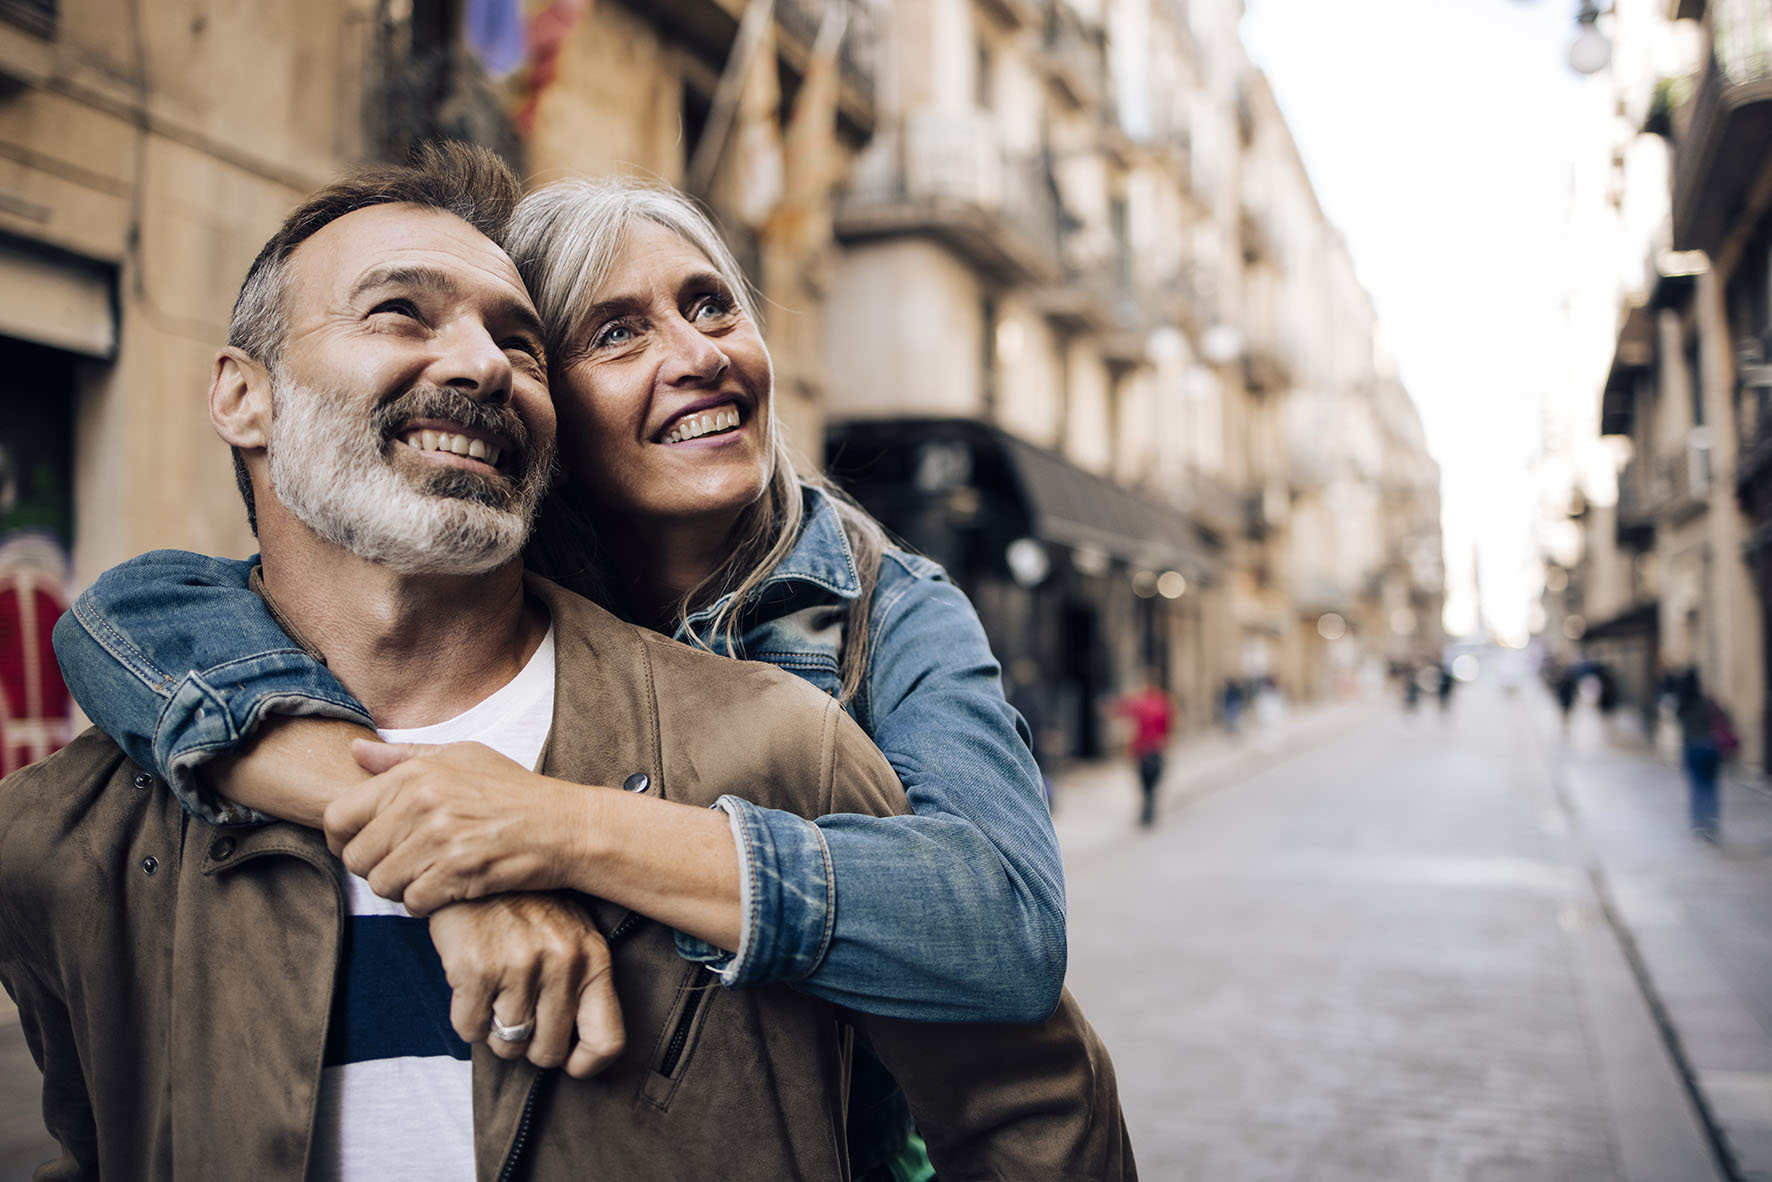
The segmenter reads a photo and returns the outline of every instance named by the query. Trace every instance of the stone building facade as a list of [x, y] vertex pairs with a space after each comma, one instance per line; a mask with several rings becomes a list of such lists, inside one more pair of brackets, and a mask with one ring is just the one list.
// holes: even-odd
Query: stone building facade
[[69, 593], [112, 562], [157, 545], [239, 554], [252, 549], [225, 452], [211, 437], [203, 395], [237, 285], [258, 246], [297, 198], [352, 161], [399, 157], [418, 139], [449, 135], [494, 145], [534, 182], [622, 171], [682, 184], [708, 202], [762, 294], [783, 420], [803, 455], [828, 459], [896, 531], [947, 563], [975, 597], [1017, 690], [1038, 683], [1063, 755], [1101, 753], [1100, 702], [1151, 669], [1201, 726], [1225, 680], [1268, 674], [1299, 697], [1339, 691], [1336, 672], [1406, 648], [1437, 652], [1436, 483], [1412, 405], [1375, 349], [1372, 309], [1316, 203], [1278, 111], [1237, 41], [1241, 0], [550, 0], [471, 6], [504, 22], [470, 27], [460, 0], [320, 0], [296, 6], [145, 0], [120, 16], [105, 0], [0, 0], [0, 352], [11, 364], [0, 489], [9, 657], [0, 675], [15, 762], [41, 754], [68, 725], [42, 635]]

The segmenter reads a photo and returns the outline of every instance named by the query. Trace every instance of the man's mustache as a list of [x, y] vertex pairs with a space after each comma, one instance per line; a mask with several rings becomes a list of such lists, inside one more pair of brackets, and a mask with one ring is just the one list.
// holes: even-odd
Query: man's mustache
[[503, 454], [508, 474], [515, 479], [521, 479], [526, 473], [534, 453], [530, 434], [521, 417], [506, 403], [481, 402], [453, 389], [431, 385], [414, 387], [380, 405], [375, 412], [374, 424], [385, 448], [408, 423], [423, 419], [440, 419], [456, 423], [467, 429], [498, 436], [508, 444]]

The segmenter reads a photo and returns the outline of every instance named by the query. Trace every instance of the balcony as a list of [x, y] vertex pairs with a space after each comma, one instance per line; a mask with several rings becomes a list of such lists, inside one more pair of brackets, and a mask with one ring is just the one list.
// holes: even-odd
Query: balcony
[[1039, 27], [1042, 19], [1042, 12], [1039, 0], [980, 0], [980, 6], [987, 10], [1009, 30], [1027, 29]]
[[1111, 264], [1096, 260], [1067, 265], [1058, 281], [1037, 291], [1034, 295], [1035, 306], [1056, 327], [1063, 331], [1079, 333], [1107, 334], [1119, 327], [1123, 303], [1120, 294], [1123, 289]]
[[1176, 499], [1179, 508], [1194, 524], [1219, 540], [1235, 537], [1249, 528], [1251, 511], [1246, 498], [1235, 491], [1220, 477], [1196, 472], [1189, 475], [1180, 485]]
[[857, 169], [849, 189], [838, 198], [834, 226], [839, 241], [852, 242], [911, 235], [922, 235], [941, 242], [990, 279], [1006, 283], [1054, 284], [1064, 275], [1059, 248], [1059, 222], [1055, 190], [1043, 162], [1004, 151], [996, 127], [986, 113], [923, 112], [911, 117], [896, 140]]
[[[877, 70], [878, 32], [874, 6], [854, 0], [844, 0], [845, 24], [838, 55], [840, 88], [839, 110], [853, 125], [871, 132], [873, 128]], [[826, 12], [826, 0], [775, 0], [779, 51], [785, 65], [802, 76]]]
[[1675, 150], [1673, 186], [1673, 241], [1674, 249], [1715, 251], [1741, 215], [1772, 151], [1772, 12], [1758, 4], [1711, 5], [1712, 51], [1695, 96], [1688, 131]]
[[492, 149], [521, 173], [523, 144], [489, 75], [471, 50], [460, 42], [426, 43], [425, 30], [411, 22], [381, 22], [369, 58], [365, 127], [373, 156], [385, 160], [405, 160], [420, 143], [438, 140], [466, 141]]
[[1618, 498], [1615, 516], [1616, 543], [1622, 548], [1647, 549], [1653, 546], [1655, 534], [1655, 517], [1644, 486], [1643, 474], [1639, 464], [1635, 461], [1625, 464], [1618, 477]]
[[[665, 43], [685, 49], [711, 81], [726, 66], [745, 7], [745, 0], [625, 0], [626, 7], [656, 27]], [[842, 0], [846, 23], [839, 54], [838, 116], [840, 129], [853, 140], [864, 140], [875, 131], [878, 30], [875, 7], [864, 0]], [[783, 82], [796, 86], [806, 68], [825, 10], [824, 0], [774, 0], [777, 53], [786, 72]]]
[[1708, 509], [1710, 489], [1709, 456], [1702, 449], [1688, 448], [1675, 454], [1662, 457], [1655, 461], [1648, 492], [1649, 508], [1656, 518], [1668, 521], [1672, 525], [1682, 524]]
[[1050, 80], [1077, 107], [1087, 109], [1105, 104], [1107, 95], [1107, 72], [1105, 66], [1105, 38], [1103, 32], [1086, 21], [1064, 0], [1047, 0], [1042, 60]]

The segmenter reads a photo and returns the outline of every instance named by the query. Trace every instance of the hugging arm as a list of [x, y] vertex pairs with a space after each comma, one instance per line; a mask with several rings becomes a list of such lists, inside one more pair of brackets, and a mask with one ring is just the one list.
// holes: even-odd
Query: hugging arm
[[[775, 918], [754, 925], [739, 958], [710, 959], [730, 985], [780, 981], [858, 1011], [920, 1021], [1038, 1022], [1057, 1006], [1067, 961], [1062, 864], [1039, 776], [1018, 717], [1003, 697], [996, 663], [970, 601], [944, 577], [932, 576], [883, 583], [875, 608], [870, 670], [857, 718], [892, 766], [913, 810], [910, 816], [876, 817], [842, 810], [810, 822], [789, 812], [727, 797], [745, 831], [754, 890], [781, 901]], [[699, 951], [680, 939], [686, 956]]]
[[[87, 715], [140, 766], [157, 768], [188, 813], [214, 824], [264, 823], [279, 818], [319, 829], [324, 809], [340, 794], [370, 778], [351, 756], [351, 739], [374, 736], [370, 716], [326, 667], [288, 637], [249, 582], [254, 564], [165, 549], [144, 554], [103, 574], [55, 625], [54, 645], [67, 685]], [[493, 999], [505, 994], [511, 1013], [537, 1013], [537, 1036], [527, 1046], [493, 1043], [500, 1056], [526, 1055], [545, 1067], [564, 1064], [576, 1076], [598, 1071], [621, 1049], [622, 1029], [603, 941], [569, 896], [509, 895], [444, 908], [432, 919], [431, 932], [455, 993], [452, 1021], [464, 1041], [483, 1040]]]
[[[742, 939], [712, 944], [683, 935], [678, 944], [686, 956], [714, 964], [730, 986], [784, 982], [859, 1010], [921, 1020], [1035, 1021], [1053, 1010], [1063, 980], [1065, 950], [1062, 869], [1036, 769], [997, 681], [997, 669], [974, 611], [958, 589], [936, 577], [901, 581], [877, 597], [874, 648], [863, 720], [899, 775], [915, 816], [881, 820], [840, 813], [810, 821], [728, 796], [740, 873], [750, 905]], [[290, 641], [246, 583], [250, 565], [161, 550], [112, 570], [86, 591], [57, 626], [56, 645], [76, 699], [103, 728], [162, 771], [189, 810], [212, 821], [258, 817], [204, 789], [192, 770], [244, 741], [268, 714], [315, 714], [367, 724], [367, 719], [326, 669]], [[252, 767], [293, 778], [318, 759], [247, 760], [230, 769], [229, 788]], [[305, 719], [269, 728], [271, 742], [293, 742], [319, 724]], [[322, 744], [333, 759], [347, 744], [330, 738]]]
[[[140, 766], [156, 768], [191, 815], [216, 824], [265, 822], [272, 816], [210, 789], [206, 765], [223, 758], [222, 770], [232, 772], [237, 761], [226, 759], [275, 717], [307, 716], [337, 721], [338, 734], [324, 742], [314, 729], [272, 726], [270, 763], [290, 777], [275, 815], [316, 827], [329, 776], [361, 779], [348, 755], [348, 737], [372, 729], [371, 717], [328, 670], [292, 641], [248, 585], [254, 563], [164, 549], [143, 554], [104, 573], [57, 622], [52, 640], [67, 685], [84, 712]], [[253, 769], [241, 765], [240, 772], [251, 783]]]

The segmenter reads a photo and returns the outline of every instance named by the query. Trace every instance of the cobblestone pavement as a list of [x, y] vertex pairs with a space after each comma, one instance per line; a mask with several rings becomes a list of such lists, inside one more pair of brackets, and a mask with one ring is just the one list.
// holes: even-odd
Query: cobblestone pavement
[[[1646, 806], [1678, 795], [1678, 778], [1643, 752], [1620, 752], [1598, 741], [1563, 746], [1533, 689], [1510, 696], [1480, 681], [1463, 689], [1448, 717], [1431, 708], [1407, 719], [1391, 702], [1316, 710], [1235, 748], [1221, 739], [1176, 749], [1156, 829], [1135, 828], [1133, 776], [1125, 766], [1089, 767], [1059, 778], [1056, 818], [1069, 870], [1071, 985], [1114, 1055], [1142, 1174], [1151, 1180], [1493, 1182], [1706, 1182], [1731, 1176], [1667, 1035], [1669, 1011], [1645, 965], [1687, 973], [1683, 987], [1715, 1001], [1717, 975], [1691, 958], [1656, 957], [1629, 925], [1646, 917], [1662, 922], [1670, 939], [1694, 936], [1688, 912], [1667, 906], [1664, 878], [1609, 877], [1609, 861], [1626, 849], [1661, 848], [1677, 861], [1748, 858], [1748, 838], [1719, 852], [1684, 835], [1678, 820]], [[1718, 1084], [1736, 1087], [1736, 1110], [1752, 1111], [1757, 1083], [1751, 1065], [1717, 1061]], [[1744, 919], [1719, 916], [1715, 941], [1762, 955]], [[1641, 792], [1612, 789], [1627, 766]], [[1630, 835], [1601, 841], [1606, 826]], [[1761, 960], [1740, 967], [1769, 976]]]

